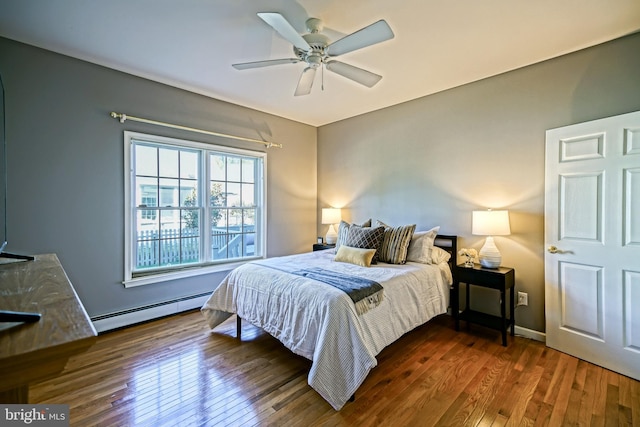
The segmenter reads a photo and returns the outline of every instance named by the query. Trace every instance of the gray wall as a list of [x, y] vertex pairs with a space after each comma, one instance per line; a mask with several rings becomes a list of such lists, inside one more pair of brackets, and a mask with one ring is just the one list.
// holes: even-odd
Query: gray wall
[[124, 265], [124, 207], [123, 130], [130, 130], [263, 151], [263, 147], [257, 144], [241, 142], [132, 122], [121, 124], [108, 116], [113, 111], [199, 128], [282, 143], [285, 148], [268, 150], [268, 255], [272, 256], [309, 251], [316, 238], [317, 186], [316, 128], [216, 100], [5, 39], [0, 38], [0, 70], [6, 90], [6, 125], [8, 148], [8, 251], [29, 254], [56, 252], [91, 317], [212, 291], [223, 277], [222, 273], [125, 289], [122, 284]]
[[[370, 217], [395, 225], [417, 223], [419, 230], [441, 225], [441, 233], [460, 235], [459, 246], [481, 248], [484, 237], [471, 235], [471, 211], [475, 209], [506, 208], [510, 210], [512, 235], [494, 238], [503, 255], [503, 264], [516, 268], [516, 289], [529, 293], [529, 306], [516, 308], [516, 324], [537, 331], [545, 331], [543, 243], [545, 130], [599, 118], [640, 110], [640, 33], [585, 50], [375, 112], [321, 127], [318, 133], [318, 207], [333, 206], [346, 208], [345, 215], [356, 222]], [[478, 298], [486, 298], [485, 308], [499, 313], [498, 298], [478, 291]], [[318, 233], [324, 234], [327, 226], [318, 226]]]
[[[495, 238], [503, 254], [503, 264], [515, 267], [518, 289], [529, 293], [529, 307], [517, 308], [517, 325], [544, 332], [543, 200], [544, 194], [544, 130], [640, 109], [640, 35], [634, 35], [599, 46], [372, 113], [324, 126], [319, 129], [195, 94], [0, 38], [0, 69], [5, 85], [9, 173], [9, 250], [24, 253], [57, 253], [91, 317], [210, 291], [219, 283], [224, 273], [128, 289], [122, 287], [124, 254], [123, 146], [122, 133], [125, 129], [261, 150], [259, 146], [130, 122], [123, 125], [107, 116], [113, 110], [169, 122], [257, 138], [261, 136], [284, 144], [286, 148], [269, 150], [269, 217], [268, 256], [308, 251], [316, 235], [325, 235], [327, 226], [318, 225], [317, 209], [331, 205], [345, 208], [344, 217], [358, 221], [371, 217], [393, 224], [416, 223], [423, 229], [440, 224], [441, 232], [460, 235], [460, 246], [480, 248], [484, 239], [470, 234], [471, 210], [489, 207], [511, 209], [512, 236]], [[497, 311], [497, 301], [486, 308]]]

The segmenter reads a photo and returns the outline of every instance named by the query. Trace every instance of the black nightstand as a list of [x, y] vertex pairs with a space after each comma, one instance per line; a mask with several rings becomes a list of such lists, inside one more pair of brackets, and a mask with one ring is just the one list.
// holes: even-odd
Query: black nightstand
[[[515, 320], [515, 269], [507, 267], [500, 267], [496, 269], [491, 269], [475, 264], [473, 268], [459, 265], [455, 267], [452, 299], [452, 309], [455, 321], [455, 327], [458, 331], [460, 319], [467, 321], [467, 325], [475, 323], [502, 331], [502, 345], [507, 346], [507, 328], [511, 326], [511, 336], [514, 336]], [[470, 294], [469, 289], [471, 285], [500, 290], [500, 298], [501, 316], [496, 316], [476, 311], [470, 309]], [[460, 314], [459, 305], [459, 283], [467, 283], [466, 298], [466, 309]], [[509, 289], [509, 318], [506, 314], [506, 293]]]
[[313, 245], [313, 251], [323, 250], [328, 249], [335, 248], [335, 244], [331, 244], [318, 243], [314, 244]]

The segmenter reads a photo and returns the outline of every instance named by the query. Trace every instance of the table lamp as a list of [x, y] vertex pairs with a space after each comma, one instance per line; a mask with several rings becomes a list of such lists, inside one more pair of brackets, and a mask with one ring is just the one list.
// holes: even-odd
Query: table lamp
[[329, 229], [325, 237], [327, 244], [335, 244], [337, 239], [337, 232], [333, 226], [341, 221], [341, 210], [338, 208], [322, 208], [322, 214], [321, 223], [325, 225], [329, 223]]
[[501, 263], [501, 254], [496, 246], [494, 242], [493, 236], [506, 235], [510, 235], [509, 215], [507, 210], [488, 210], [484, 211], [473, 211], [472, 222], [472, 235], [483, 235], [487, 236], [485, 243], [479, 253], [479, 261], [482, 266], [488, 268], [498, 268]]

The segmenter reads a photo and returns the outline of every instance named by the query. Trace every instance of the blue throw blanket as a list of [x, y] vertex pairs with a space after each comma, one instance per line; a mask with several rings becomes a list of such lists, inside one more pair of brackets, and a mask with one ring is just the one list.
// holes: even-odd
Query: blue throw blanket
[[375, 307], [381, 303], [383, 299], [383, 287], [378, 282], [362, 277], [347, 275], [315, 267], [293, 271], [290, 271], [291, 274], [302, 276], [328, 284], [337, 288], [346, 293], [354, 303], [358, 314], [362, 314]]

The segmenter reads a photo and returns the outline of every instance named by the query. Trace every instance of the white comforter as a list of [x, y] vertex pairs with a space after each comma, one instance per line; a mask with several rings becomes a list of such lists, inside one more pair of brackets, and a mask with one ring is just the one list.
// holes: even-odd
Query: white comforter
[[[362, 383], [371, 369], [377, 365], [376, 356], [381, 350], [404, 334], [435, 316], [447, 312], [451, 274], [447, 264], [435, 265], [408, 263], [404, 265], [379, 264], [368, 268], [334, 261], [334, 249], [250, 262], [229, 273], [201, 309], [212, 329], [234, 313], [253, 324], [260, 327], [279, 340], [292, 351], [312, 361], [307, 383], [338, 411]], [[380, 305], [361, 315], [357, 314], [353, 303], [347, 294], [327, 284], [285, 272], [289, 270], [307, 268], [315, 266], [350, 275], [359, 275], [379, 282], [384, 288], [384, 299]]]

